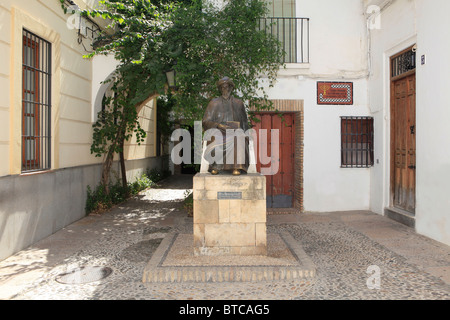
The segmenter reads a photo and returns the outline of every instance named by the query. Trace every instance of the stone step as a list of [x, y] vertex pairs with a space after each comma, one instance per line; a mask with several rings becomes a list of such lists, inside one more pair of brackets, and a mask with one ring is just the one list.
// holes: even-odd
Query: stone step
[[[143, 274], [143, 282], [147, 283], [220, 282], [244, 282], [277, 281], [314, 278], [316, 274], [316, 268], [313, 262], [306, 254], [299, 243], [287, 232], [279, 232], [281, 233], [268, 235], [268, 256], [247, 256], [199, 257], [194, 255], [193, 244], [193, 235], [174, 233], [169, 234], [165, 237], [145, 268]], [[192, 239], [188, 243], [185, 239]]]
[[385, 208], [385, 216], [393, 220], [412, 228], [415, 228], [415, 217], [413, 214], [398, 208], [388, 207], [390, 208]]

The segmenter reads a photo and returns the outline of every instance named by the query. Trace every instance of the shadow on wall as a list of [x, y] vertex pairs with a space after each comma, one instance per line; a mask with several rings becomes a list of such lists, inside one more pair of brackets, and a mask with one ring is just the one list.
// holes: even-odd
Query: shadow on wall
[[[85, 217], [85, 208], [87, 196], [87, 186], [97, 186], [101, 178], [101, 164], [97, 164], [56, 170], [43, 173], [9, 176], [0, 178], [0, 261], [25, 248], [51, 235], [72, 223]], [[162, 168], [164, 161], [163, 157], [139, 160], [127, 161], [127, 175], [133, 177], [145, 172], [149, 168]], [[114, 162], [114, 171], [120, 173], [119, 162]]]

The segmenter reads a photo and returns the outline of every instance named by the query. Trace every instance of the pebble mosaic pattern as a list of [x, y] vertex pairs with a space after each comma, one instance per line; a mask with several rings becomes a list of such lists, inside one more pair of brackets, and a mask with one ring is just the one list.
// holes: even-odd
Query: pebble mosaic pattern
[[[313, 223], [305, 225], [285, 225], [281, 227], [290, 231], [294, 238], [302, 242], [303, 248], [316, 264], [317, 270], [316, 281], [313, 287], [302, 297], [306, 299], [368, 299], [373, 300], [384, 299], [395, 300], [418, 299], [422, 300], [429, 299], [450, 299], [450, 288], [441, 280], [426, 273], [407, 263], [403, 257], [392, 252], [358, 232], [350, 229], [339, 222], [334, 223]], [[380, 267], [380, 289], [368, 289], [367, 282], [371, 274], [367, 272], [369, 267], [374, 265]]]
[[[264, 299], [277, 300], [301, 299], [322, 300], [345, 299], [353, 300], [366, 299], [419, 299], [423, 300], [450, 299], [450, 287], [441, 280], [419, 269], [404, 258], [339, 221], [297, 223], [268, 225], [268, 232], [286, 231], [290, 233], [316, 265], [316, 277], [312, 279], [281, 281], [241, 283], [178, 283], [144, 284], [142, 280], [143, 270], [165, 236], [170, 232], [176, 231], [181, 233], [192, 232], [192, 218], [185, 218], [181, 202], [171, 200], [170, 191], [164, 189], [162, 201], [160, 196], [154, 194], [135, 199], [111, 213], [115, 217], [100, 220], [106, 231], [102, 235], [91, 241], [82, 249], [66, 257], [61, 263], [50, 270], [40, 279], [32, 283], [13, 299], [22, 300], [45, 299], [68, 300], [111, 300], [200, 299], [249, 300]], [[112, 268], [112, 273], [103, 280], [80, 284], [59, 284], [55, 279], [60, 275], [81, 268], [90, 266], [102, 266]], [[381, 288], [372, 290], [368, 288], [367, 281], [370, 276], [367, 272], [368, 267], [376, 264], [380, 269]], [[168, 218], [175, 215], [183, 218], [176, 220], [183, 222], [163, 226], [154, 223], [156, 216]]]
[[[406, 263], [402, 257], [371, 241], [361, 234], [345, 228], [337, 223], [325, 225], [321, 223], [316, 224], [271, 226], [270, 228], [283, 229], [291, 233], [295, 239], [302, 242], [304, 249], [317, 266], [316, 278], [304, 280], [256, 283], [156, 284], [143, 284], [141, 280], [144, 267], [159, 244], [166, 229], [154, 233], [156, 238], [142, 240], [146, 231], [124, 230], [116, 233], [114, 237], [103, 237], [97, 242], [65, 260], [64, 263], [51, 270], [45, 277], [15, 298], [20, 299], [74, 299], [78, 300], [91, 299], [126, 299], [230, 299], [234, 300], [243, 299], [328, 299], [450, 299], [450, 289], [440, 280], [425, 273]], [[56, 282], [55, 279], [58, 275], [83, 266], [107, 266], [113, 269], [113, 273], [103, 280], [91, 283], [67, 285]], [[381, 281], [380, 290], [369, 290], [366, 283], [369, 276], [366, 269], [371, 265], [378, 265], [381, 269]]]

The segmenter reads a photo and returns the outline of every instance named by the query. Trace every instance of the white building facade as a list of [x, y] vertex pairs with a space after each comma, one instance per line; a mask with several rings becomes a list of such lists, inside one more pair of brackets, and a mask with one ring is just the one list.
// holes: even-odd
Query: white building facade
[[[450, 115], [449, 103], [445, 99], [445, 93], [450, 81], [445, 75], [450, 66], [444, 55], [450, 45], [447, 14], [450, 3], [444, 0], [357, 0], [283, 1], [274, 2], [295, 4], [296, 18], [308, 18], [309, 28], [306, 32], [297, 27], [297, 56], [300, 45], [308, 47], [306, 61], [299, 57], [280, 72], [277, 84], [268, 90], [270, 99], [302, 101], [303, 109], [302, 130], [301, 144], [302, 209], [306, 212], [328, 212], [354, 210], [369, 210], [395, 219], [413, 227], [420, 233], [443, 243], [450, 244], [450, 201], [447, 195], [450, 188], [450, 131], [447, 126]], [[336, 86], [343, 83], [352, 86], [351, 103], [342, 103], [345, 96], [339, 97], [335, 102], [325, 103], [323, 88], [330, 85]]]
[[380, 6], [380, 29], [370, 30], [369, 38], [371, 42], [371, 68], [368, 99], [371, 110], [376, 120], [377, 156], [380, 160], [380, 165], [374, 167], [371, 176], [371, 210], [380, 213], [393, 206], [393, 187], [395, 183], [392, 171], [396, 168], [391, 142], [396, 135], [393, 131], [395, 118], [391, 110], [395, 108], [393, 86], [396, 82], [396, 78], [392, 78], [391, 57], [405, 50], [415, 50], [416, 66], [413, 72], [416, 82], [408, 86], [415, 86], [415, 117], [410, 115], [408, 126], [414, 126], [415, 144], [415, 163], [406, 165], [415, 167], [415, 200], [414, 213], [408, 215], [413, 217], [416, 229], [419, 233], [450, 245], [450, 201], [447, 195], [450, 188], [450, 152], [448, 146], [450, 142], [450, 133], [447, 120], [450, 116], [449, 103], [445, 98], [444, 93], [450, 82], [445, 75], [450, 68], [450, 64], [444, 55], [450, 45], [448, 38], [449, 24], [446, 14], [450, 8], [450, 3], [442, 0], [425, 1], [421, 0], [411, 1], [399, 0], [386, 2], [372, 1], [367, 4]]
[[[88, 53], [96, 30], [103, 21], [84, 21], [80, 29], [80, 15], [64, 14], [59, 0], [0, 0], [0, 203], [0, 260], [50, 235], [64, 227], [84, 217], [88, 186], [94, 189], [100, 182], [103, 160], [94, 156], [90, 151], [93, 130], [92, 125], [97, 119], [97, 114], [102, 108], [102, 98], [108, 86], [101, 83], [111, 75], [117, 65], [114, 60], [103, 56], [85, 60], [82, 56]], [[135, 138], [126, 143], [124, 152], [129, 182], [152, 168], [161, 169], [168, 159], [157, 155], [156, 96], [148, 99], [138, 110], [141, 127], [148, 133], [145, 141], [139, 145]], [[82, 8], [96, 4], [97, 0], [78, 0], [74, 2]], [[116, 160], [112, 170], [119, 176], [120, 168]], [[74, 3], [66, 0], [67, 5]]]
[[[305, 212], [326, 212], [365, 210], [388, 216], [414, 227], [419, 233], [450, 246], [450, 156], [449, 103], [445, 97], [450, 81], [445, 75], [450, 69], [450, 63], [444, 56], [450, 46], [450, 21], [446, 18], [450, 8], [449, 0], [270, 0], [270, 21], [281, 27], [273, 30], [287, 44], [286, 69], [280, 70], [277, 82], [273, 88], [267, 88], [269, 96], [279, 110], [289, 115], [292, 141], [286, 152], [292, 156], [292, 162], [280, 167], [285, 175], [291, 196], [282, 200]], [[100, 179], [101, 161], [90, 154], [92, 127], [103, 96], [107, 89], [100, 82], [110, 77], [116, 62], [104, 56], [88, 61], [81, 58], [89, 39], [80, 39], [77, 30], [67, 28], [67, 16], [62, 13], [59, 0], [0, 0], [0, 155], [0, 260], [49, 235], [83, 217], [87, 185], [94, 186]], [[51, 87], [45, 87], [52, 106], [51, 118], [44, 119], [39, 125], [49, 127], [45, 157], [38, 153], [44, 170], [31, 170], [38, 162], [31, 157], [38, 155], [33, 148], [24, 159], [23, 121], [32, 117], [31, 112], [24, 112], [25, 93], [32, 94], [31, 82], [24, 82], [23, 50], [37, 52], [36, 39], [50, 48], [45, 54], [51, 57], [51, 67], [52, 80]], [[141, 120], [147, 131], [147, 141], [139, 147], [133, 140], [125, 146], [129, 176], [135, 176], [147, 168], [163, 166], [156, 150], [156, 99], [150, 99], [140, 110]], [[33, 105], [46, 104], [45, 100], [34, 101]], [[90, 1], [76, 1], [81, 7]], [[272, 181], [275, 194], [279, 185]], [[35, 131], [32, 121], [26, 125]]]

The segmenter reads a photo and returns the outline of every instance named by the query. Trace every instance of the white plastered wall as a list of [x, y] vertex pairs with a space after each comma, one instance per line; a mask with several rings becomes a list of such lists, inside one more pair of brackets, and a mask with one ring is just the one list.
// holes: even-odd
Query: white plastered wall
[[417, 25], [418, 33], [417, 37], [419, 62], [422, 55], [425, 55], [426, 61], [424, 65], [419, 64], [417, 72], [417, 168], [417, 214], [416, 229], [420, 233], [450, 245], [450, 199], [449, 195], [450, 185], [450, 109], [447, 95], [450, 82], [448, 75], [450, 71], [450, 61], [447, 56], [450, 49], [450, 21], [447, 16], [450, 9], [450, 2], [443, 0], [428, 1], [424, 0], [417, 0]]
[[[304, 209], [309, 212], [329, 212], [349, 210], [368, 210], [370, 205], [370, 169], [342, 169], [340, 161], [341, 136], [340, 116], [371, 116], [367, 101], [367, 39], [362, 2], [353, 0], [334, 1], [330, 0], [311, 1], [307, 0], [298, 0], [296, 4], [297, 17], [310, 18], [310, 64], [288, 64], [286, 70], [281, 70], [276, 85], [268, 90], [270, 99], [297, 99], [304, 100], [304, 186]], [[317, 104], [317, 81], [353, 82], [354, 92], [354, 103], [350, 106], [327, 105], [322, 107]]]
[[[450, 8], [450, 2], [443, 0], [398, 0], [388, 2], [381, 12], [380, 29], [371, 30], [371, 76], [369, 82], [369, 104], [375, 117], [376, 147], [376, 158], [380, 159], [380, 164], [375, 166], [371, 178], [371, 210], [382, 214], [385, 208], [390, 206], [390, 91], [389, 62], [391, 56], [415, 44], [417, 45], [416, 90], [416, 145], [417, 149], [416, 170], [416, 232], [450, 245], [450, 199], [447, 194], [450, 189], [450, 151], [448, 147], [450, 139], [449, 121], [450, 117], [450, 109], [445, 95], [450, 85], [447, 75], [450, 70], [450, 64], [446, 56], [450, 46], [450, 23], [446, 15]], [[421, 64], [421, 56], [425, 56], [425, 64]]]

